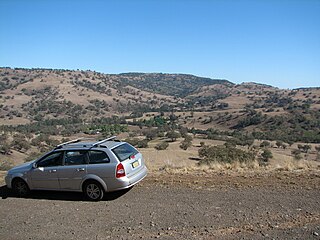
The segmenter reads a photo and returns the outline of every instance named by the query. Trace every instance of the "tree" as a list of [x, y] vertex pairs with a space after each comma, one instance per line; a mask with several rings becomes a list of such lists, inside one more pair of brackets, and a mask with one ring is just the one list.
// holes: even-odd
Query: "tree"
[[191, 141], [185, 141], [185, 140], [181, 142], [180, 147], [181, 149], [186, 150], [190, 147], [192, 146], [192, 145]]
[[269, 141], [263, 141], [260, 145], [260, 147], [264, 148], [269, 147], [271, 146], [269, 145], [271, 145]]
[[305, 144], [307, 145], [304, 145], [298, 144], [298, 149], [303, 152], [306, 153], [308, 153], [309, 150], [311, 150], [311, 145]]
[[172, 142], [177, 141], [175, 140], [181, 136], [180, 133], [173, 131], [171, 131], [167, 133], [166, 137], [171, 139]]
[[157, 131], [153, 129], [148, 129], [145, 131], [145, 135], [148, 140], [152, 140], [157, 137]]
[[262, 153], [261, 155], [262, 159], [264, 162], [268, 162], [269, 160], [269, 159], [273, 158], [272, 152], [268, 149], [265, 149]]
[[185, 127], [181, 127], [179, 131], [182, 137], [186, 138], [188, 135], [189, 137], [188, 133], [188, 129]]
[[30, 143], [27, 141], [23, 135], [18, 134], [16, 135], [15, 135], [11, 144], [11, 146], [19, 151], [24, 151], [22, 150], [26, 151], [31, 147]]
[[308, 153], [309, 150], [311, 150], [311, 145], [304, 145], [303, 148], [304, 152], [307, 153]]

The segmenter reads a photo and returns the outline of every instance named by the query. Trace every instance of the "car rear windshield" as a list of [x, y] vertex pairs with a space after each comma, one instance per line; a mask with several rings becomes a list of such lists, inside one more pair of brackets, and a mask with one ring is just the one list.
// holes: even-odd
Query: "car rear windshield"
[[126, 143], [112, 149], [113, 152], [117, 157], [120, 161], [123, 161], [129, 158], [130, 156], [135, 155], [139, 152], [138, 151], [130, 145]]

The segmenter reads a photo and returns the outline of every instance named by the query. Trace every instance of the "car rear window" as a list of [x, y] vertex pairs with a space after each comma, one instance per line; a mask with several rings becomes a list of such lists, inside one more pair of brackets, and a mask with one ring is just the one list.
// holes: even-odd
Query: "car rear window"
[[139, 152], [138, 151], [130, 145], [126, 143], [112, 149], [113, 152], [117, 157], [120, 161], [123, 161], [129, 158], [130, 156], [135, 155]]

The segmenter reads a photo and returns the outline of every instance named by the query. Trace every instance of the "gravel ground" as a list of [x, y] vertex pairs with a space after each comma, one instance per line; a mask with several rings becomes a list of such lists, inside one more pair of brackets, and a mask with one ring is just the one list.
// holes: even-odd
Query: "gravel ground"
[[146, 179], [136, 186], [129, 190], [110, 194], [101, 202], [88, 202], [84, 200], [81, 194], [75, 193], [47, 192], [33, 192], [29, 198], [16, 198], [3, 186], [1, 187], [0, 214], [0, 239], [134, 239], [150, 239], [154, 238], [165, 239], [320, 239], [320, 172], [314, 172], [276, 172], [274, 173], [247, 173], [235, 174], [201, 173], [150, 173]]

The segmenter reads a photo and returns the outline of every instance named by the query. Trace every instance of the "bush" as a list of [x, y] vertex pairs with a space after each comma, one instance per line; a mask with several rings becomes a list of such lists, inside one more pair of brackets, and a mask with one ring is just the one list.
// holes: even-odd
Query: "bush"
[[18, 134], [13, 137], [13, 142], [12, 140], [11, 146], [15, 149], [19, 151], [28, 151], [26, 150], [30, 149], [31, 145], [30, 144], [23, 135]]
[[27, 162], [37, 159], [44, 154], [46, 153], [44, 152], [32, 152], [28, 155], [29, 156], [25, 158], [24, 161]]
[[6, 142], [2, 142], [4, 143], [0, 144], [0, 154], [1, 154], [5, 155], [10, 154], [11, 150], [10, 149], [10, 145]]
[[223, 145], [218, 145], [220, 146], [205, 146], [200, 149], [199, 150], [199, 156], [204, 159], [200, 160], [199, 164], [209, 164], [212, 162], [231, 163], [236, 161], [241, 162], [250, 162], [254, 160], [255, 158], [256, 153], [252, 151], [249, 152], [238, 149], [234, 147], [227, 147]]
[[166, 137], [170, 138], [172, 142], [177, 141], [175, 140], [181, 136], [180, 133], [173, 131], [169, 132], [168, 132], [166, 136]]
[[169, 144], [166, 142], [162, 142], [158, 144], [155, 146], [155, 149], [160, 150], [164, 150], [168, 148]]
[[141, 140], [137, 138], [129, 138], [125, 139], [125, 142], [127, 142], [132, 145], [138, 148], [147, 148], [148, 146], [148, 141], [147, 139]]
[[291, 150], [293, 151], [291, 152], [294, 158], [294, 159], [298, 160], [302, 159], [301, 152], [301, 151], [297, 149], [293, 149], [295, 150]]
[[181, 142], [180, 147], [181, 149], [186, 150], [190, 147], [192, 146], [192, 137], [189, 135], [185, 135], [185, 139]]
[[181, 149], [186, 150], [190, 147], [191, 147], [192, 144], [191, 141], [185, 141], [185, 140], [181, 142], [180, 147]]
[[148, 141], [149, 140], [146, 139], [138, 141], [137, 145], [135, 146], [138, 148], [147, 148], [148, 146]]
[[0, 160], [0, 170], [2, 171], [6, 171], [12, 168], [13, 167], [11, 162], [8, 161], [10, 160]]
[[264, 162], [268, 162], [269, 160], [269, 159], [273, 158], [272, 152], [268, 149], [266, 149], [262, 152], [261, 157]]
[[270, 147], [271, 145], [269, 141], [265, 141], [265, 139], [262, 143], [261, 141], [260, 147], [265, 148], [266, 147]]

